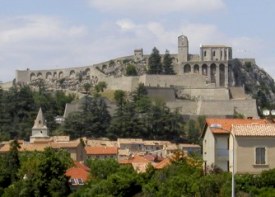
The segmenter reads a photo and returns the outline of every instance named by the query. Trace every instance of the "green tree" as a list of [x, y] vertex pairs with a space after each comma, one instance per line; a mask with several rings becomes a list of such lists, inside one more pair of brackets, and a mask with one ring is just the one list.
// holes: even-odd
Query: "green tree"
[[172, 62], [173, 64], [173, 59], [170, 55], [170, 54], [168, 50], [166, 50], [163, 60], [163, 70], [164, 74], [171, 75], [176, 73], [174, 72]]
[[114, 93], [114, 98], [116, 102], [117, 108], [118, 106], [118, 111], [122, 112], [123, 110], [123, 108], [126, 103], [126, 93], [124, 91], [120, 90], [116, 90]]
[[106, 132], [108, 127], [110, 123], [111, 117], [107, 109], [107, 105], [102, 97], [95, 97], [85, 96], [83, 103], [82, 110], [81, 112], [74, 112], [70, 113], [66, 119], [65, 118], [64, 129], [65, 133], [69, 134], [72, 138], [83, 137], [83, 136], [90, 137], [99, 137], [106, 136]]
[[107, 87], [107, 86], [106, 82], [102, 81], [100, 83], [99, 81], [97, 85], [95, 85], [95, 89], [96, 93], [99, 93], [104, 91]]
[[90, 169], [91, 175], [91, 177], [98, 179], [105, 179], [112, 174], [118, 171], [120, 167], [120, 165], [116, 160], [112, 159], [90, 159], [86, 161], [87, 164]]
[[161, 55], [160, 57], [159, 50], [155, 47], [154, 47], [148, 61], [149, 61], [148, 64], [149, 68], [148, 69], [148, 74], [161, 74], [162, 72]]
[[83, 86], [84, 89], [86, 94], [89, 94], [92, 86], [90, 83], [85, 83]]
[[58, 151], [48, 148], [42, 153], [35, 152], [26, 154], [22, 162], [21, 168], [19, 173], [22, 178], [5, 189], [3, 196], [55, 196], [57, 197], [66, 196], [70, 193], [68, 182], [68, 177], [65, 176], [65, 171], [72, 163], [68, 153], [64, 154], [63, 150]]
[[8, 153], [8, 170], [10, 174], [11, 178], [11, 181], [14, 182], [17, 180], [17, 173], [20, 166], [19, 156], [19, 152], [20, 146], [17, 140], [13, 140], [10, 144], [10, 149]]
[[187, 137], [188, 141], [192, 143], [197, 143], [199, 142], [200, 130], [196, 125], [196, 121], [191, 119], [187, 122], [186, 126], [185, 130], [186, 128]]
[[133, 101], [135, 102], [146, 96], [147, 96], [147, 90], [143, 83], [140, 83], [137, 88], [132, 94]]
[[137, 76], [137, 71], [135, 66], [131, 64], [128, 64], [126, 68], [126, 75], [129, 76]]

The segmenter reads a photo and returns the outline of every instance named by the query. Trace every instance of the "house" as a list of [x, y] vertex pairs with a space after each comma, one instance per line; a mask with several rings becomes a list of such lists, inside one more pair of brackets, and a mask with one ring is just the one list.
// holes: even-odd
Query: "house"
[[175, 151], [181, 150], [185, 152], [186, 154], [195, 153], [200, 153], [201, 149], [200, 145], [194, 144], [181, 144], [183, 143], [176, 144], [169, 141], [153, 140], [144, 140], [139, 138], [133, 139], [135, 138], [118, 138], [117, 143], [119, 150], [119, 159], [124, 158], [132, 154], [143, 154], [141, 155], [149, 154], [153, 154], [162, 157], [168, 157], [172, 155]]
[[139, 173], [143, 173], [146, 172], [147, 167], [152, 163], [144, 157], [140, 155], [132, 155], [129, 159], [121, 160], [119, 160], [119, 163], [122, 164], [128, 164], [132, 165], [133, 169], [137, 172]]
[[137, 138], [119, 138], [118, 137], [117, 142], [119, 149], [127, 149], [132, 152], [138, 152], [143, 150], [144, 148], [144, 144], [143, 139]]
[[74, 162], [74, 166], [66, 170], [66, 176], [70, 178], [69, 179], [70, 188], [73, 190], [77, 189], [80, 186], [84, 185], [87, 181], [89, 177], [90, 171], [90, 170], [84, 163], [80, 162]]
[[[205, 172], [211, 170], [215, 168], [218, 168], [224, 171], [232, 171], [232, 156], [229, 155], [230, 149], [230, 142], [232, 134], [232, 129], [234, 125], [249, 125], [253, 126], [262, 125], [269, 125], [268, 121], [263, 119], [219, 119], [207, 118], [206, 121], [202, 136], [203, 142], [202, 141], [203, 148], [202, 152], [204, 163]], [[237, 147], [239, 143], [235, 143]], [[238, 152], [235, 153], [238, 154]]]
[[234, 155], [234, 169], [235, 173], [254, 173], [252, 174], [260, 173], [264, 170], [267, 170], [275, 168], [275, 124], [270, 124], [254, 125], [248, 124], [250, 125], [232, 125], [232, 134], [230, 137], [230, 153], [232, 152], [233, 148], [233, 142], [234, 144], [234, 154], [230, 154], [231, 159], [229, 159], [230, 163], [230, 166], [232, 166], [232, 159]]
[[110, 158], [117, 159], [118, 155], [118, 148], [116, 147], [99, 146], [95, 147], [90, 146], [86, 146], [85, 148], [86, 156], [87, 158], [96, 159], [103, 159]]

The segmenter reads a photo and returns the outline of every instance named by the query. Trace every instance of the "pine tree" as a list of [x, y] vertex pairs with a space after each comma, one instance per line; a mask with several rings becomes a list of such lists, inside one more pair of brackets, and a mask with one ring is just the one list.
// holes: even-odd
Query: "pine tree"
[[148, 74], [161, 74], [162, 72], [161, 55], [160, 57], [159, 50], [155, 47], [154, 47], [151, 54], [149, 58], [148, 67], [149, 65]]
[[163, 61], [163, 70], [164, 74], [170, 75], [175, 74], [174, 70], [173, 69], [173, 64], [172, 66], [173, 59], [170, 55], [169, 51], [167, 50], [166, 50]]

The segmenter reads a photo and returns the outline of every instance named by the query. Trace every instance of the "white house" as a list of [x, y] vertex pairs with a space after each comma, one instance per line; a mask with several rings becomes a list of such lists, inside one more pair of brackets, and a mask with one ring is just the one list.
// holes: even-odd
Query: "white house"
[[[206, 122], [202, 136], [203, 140], [202, 154], [203, 156], [205, 171], [208, 171], [216, 167], [224, 171], [231, 171], [232, 161], [233, 157], [232, 156], [232, 151], [230, 152], [230, 144], [232, 150], [233, 144], [232, 137], [233, 135], [231, 131], [234, 125], [261, 125], [270, 124], [266, 120], [260, 119], [215, 119], [207, 118]], [[238, 150], [237, 145], [238, 147], [238, 142], [234, 143], [236, 150]], [[235, 157], [239, 157], [238, 152], [235, 152]]]

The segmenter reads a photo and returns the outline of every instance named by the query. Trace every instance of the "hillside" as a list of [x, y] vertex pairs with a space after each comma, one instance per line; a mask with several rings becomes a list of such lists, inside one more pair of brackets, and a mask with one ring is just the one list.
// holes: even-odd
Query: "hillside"
[[275, 104], [275, 88], [274, 79], [265, 71], [261, 68], [253, 61], [245, 61], [241, 59], [235, 59], [236, 66], [233, 69], [234, 80], [235, 86], [244, 86], [246, 93], [250, 95], [254, 98], [257, 99], [257, 104], [263, 108], [272, 108]]

